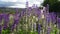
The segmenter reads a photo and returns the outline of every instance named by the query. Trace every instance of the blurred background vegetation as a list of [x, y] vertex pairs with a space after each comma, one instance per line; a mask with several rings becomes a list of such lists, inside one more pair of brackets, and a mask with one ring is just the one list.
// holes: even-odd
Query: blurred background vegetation
[[58, 17], [60, 18], [60, 0], [43, 0], [45, 1], [41, 4], [44, 6], [47, 6], [45, 5], [49, 4], [49, 12], [55, 12]]
[[[60, 0], [44, 0], [42, 4], [43, 6], [46, 6], [47, 4], [49, 4], [49, 12], [56, 12], [58, 15], [60, 15]], [[6, 8], [6, 7], [0, 7], [0, 13], [4, 12], [3, 13], [7, 13], [8, 12], [8, 13], [12, 13], [12, 14], [16, 12], [15, 8]], [[20, 11], [23, 11], [23, 9], [21, 8], [18, 9], [19, 13]], [[24, 10], [25, 10], [25, 9]]]
[[45, 1], [41, 4], [44, 6], [46, 6], [46, 4], [49, 4], [49, 11], [52, 12], [58, 12], [56, 13], [60, 12], [60, 0], [43, 0]]

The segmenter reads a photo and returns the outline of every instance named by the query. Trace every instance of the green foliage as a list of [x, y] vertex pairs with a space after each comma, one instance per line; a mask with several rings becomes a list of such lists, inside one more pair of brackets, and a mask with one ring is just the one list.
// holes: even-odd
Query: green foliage
[[10, 34], [10, 30], [6, 29], [7, 30], [2, 30], [2, 34]]
[[54, 28], [51, 32], [50, 34], [57, 34], [58, 30], [57, 28]]
[[49, 10], [50, 12], [54, 11], [55, 12], [59, 12], [60, 10], [60, 1], [56, 0], [44, 0], [43, 4], [41, 5], [46, 6], [48, 3], [49, 5]]

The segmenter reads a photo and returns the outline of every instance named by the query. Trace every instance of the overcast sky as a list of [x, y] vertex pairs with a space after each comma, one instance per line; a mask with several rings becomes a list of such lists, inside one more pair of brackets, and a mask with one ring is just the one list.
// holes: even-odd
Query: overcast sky
[[25, 8], [26, 4], [27, 1], [29, 2], [29, 7], [30, 7], [34, 4], [38, 5], [36, 6], [40, 6], [40, 5], [43, 1], [43, 0], [0, 0], [0, 7], [11, 7], [15, 8], [13, 7], [21, 8]]

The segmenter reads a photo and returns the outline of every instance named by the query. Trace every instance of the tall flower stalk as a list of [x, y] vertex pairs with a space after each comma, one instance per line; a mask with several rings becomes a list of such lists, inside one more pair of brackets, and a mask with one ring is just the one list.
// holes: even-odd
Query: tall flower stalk
[[0, 34], [3, 34], [1, 33], [2, 31], [2, 20], [3, 16], [4, 15], [0, 14]]
[[51, 30], [51, 28], [49, 26], [47, 29], [47, 34], [50, 34]]
[[57, 17], [58, 28], [60, 29], [60, 18]]
[[4, 14], [4, 27], [2, 28], [6, 29], [8, 26], [9, 18], [9, 14]]
[[38, 34], [40, 34], [41, 27], [39, 23], [38, 26]]
[[0, 25], [0, 34], [2, 34], [2, 25]]

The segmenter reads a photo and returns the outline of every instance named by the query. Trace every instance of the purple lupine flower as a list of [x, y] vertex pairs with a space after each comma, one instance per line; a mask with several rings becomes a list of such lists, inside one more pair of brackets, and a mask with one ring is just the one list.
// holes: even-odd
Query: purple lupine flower
[[52, 28], [48, 27], [47, 32], [47, 34], [50, 34], [51, 29]]
[[23, 11], [19, 13], [18, 12], [18, 8], [16, 8], [16, 14], [14, 16], [14, 22], [12, 27], [14, 27], [11, 29], [14, 29], [15, 23], [17, 25], [19, 23], [19, 19], [24, 15], [24, 12]]
[[41, 16], [41, 12], [38, 8], [37, 13], [39, 19]]
[[36, 8], [36, 6], [37, 5], [33, 4], [32, 8]]
[[18, 23], [17, 22], [19, 21], [14, 21], [14, 22], [11, 27], [11, 31], [13, 31], [16, 27]]
[[37, 11], [37, 15], [39, 16], [41, 12], [38, 8]]
[[38, 24], [38, 34], [40, 34], [40, 30], [41, 28], [40, 24]]
[[34, 13], [35, 16], [40, 17], [41, 11], [37, 8], [35, 8]]
[[2, 29], [2, 26], [0, 24], [0, 34], [3, 34], [1, 33]]
[[47, 23], [49, 23], [51, 18], [49, 13], [48, 15], [47, 13], [46, 18]]
[[0, 14], [0, 34], [1, 34], [2, 28], [1, 24], [2, 26], [1, 22], [2, 23], [3, 14]]
[[18, 12], [18, 8], [15, 8], [16, 12], [17, 15]]
[[16, 26], [19, 22], [19, 20], [14, 20], [14, 24], [16, 24]]
[[57, 18], [58, 27], [60, 30], [60, 18]]
[[32, 8], [30, 6], [28, 9], [27, 15], [30, 16]]
[[16, 24], [13, 23], [12, 27], [11, 25], [11, 31], [15, 31], [14, 30]]
[[30, 7], [27, 9], [30, 11], [33, 9]]
[[41, 11], [37, 10], [37, 15], [40, 16]]
[[[21, 14], [24, 14], [24, 12], [20, 12], [18, 11], [18, 8], [16, 8], [16, 14], [15, 15], [17, 15], [18, 17], [21, 17]], [[17, 14], [18, 14], [18, 15]]]
[[16, 23], [16, 25], [19, 21], [19, 16], [21, 15], [17, 14], [14, 16], [14, 23]]
[[[26, 14], [26, 10], [24, 8], [21, 12], [23, 13], [23, 15]], [[24, 12], [22, 12], [22, 11], [23, 11]]]
[[50, 12], [52, 22], [55, 23], [57, 18], [55, 13], [53, 11], [51, 14]]
[[3, 14], [0, 14], [0, 34], [1, 34], [2, 28], [1, 24], [2, 26], [1, 22], [2, 23]]
[[4, 28], [5, 30], [8, 26], [9, 18], [9, 14], [4, 14]]
[[28, 8], [28, 2], [26, 2], [26, 8]]
[[22, 11], [21, 12], [21, 16], [24, 16], [24, 13], [26, 12]]
[[60, 18], [58, 18], [58, 23], [60, 23]]
[[20, 15], [19, 14], [15, 14], [14, 18], [14, 22], [11, 27], [11, 30], [14, 30], [16, 24], [17, 25], [19, 22], [19, 17]]
[[19, 22], [19, 14], [15, 14], [14, 17], [14, 22], [11, 27], [12, 32], [13, 31], [15, 27], [15, 24], [16, 26]]
[[0, 23], [2, 21], [3, 15], [4, 14], [0, 14]]

